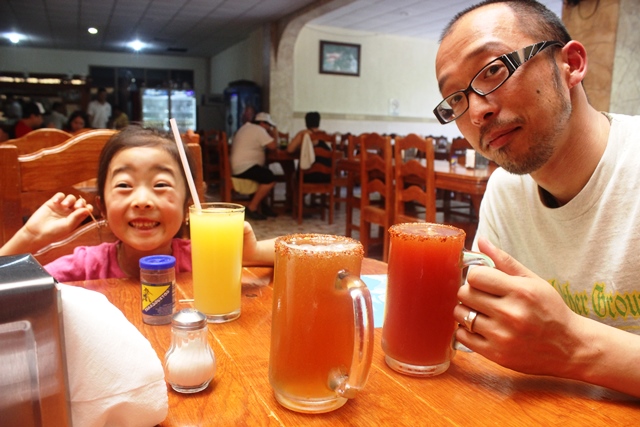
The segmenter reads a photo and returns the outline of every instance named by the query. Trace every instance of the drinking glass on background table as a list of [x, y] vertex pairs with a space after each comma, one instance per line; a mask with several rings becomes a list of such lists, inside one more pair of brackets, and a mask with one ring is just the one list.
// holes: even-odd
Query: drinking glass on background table
[[458, 302], [457, 293], [462, 283], [462, 269], [470, 265], [483, 265], [494, 266], [492, 260], [484, 254], [464, 250], [464, 245], [466, 233], [462, 230], [448, 225], [427, 223], [407, 223], [394, 225], [390, 229], [390, 249], [388, 263], [388, 282], [382, 338], [382, 346], [388, 366], [401, 373], [416, 376], [433, 376], [443, 373], [448, 369], [453, 352], [452, 341], [456, 326], [452, 311]]
[[220, 323], [234, 320], [240, 316], [242, 259], [244, 224], [244, 206], [237, 204], [217, 203], [202, 203], [200, 212], [195, 206], [190, 206], [189, 211], [190, 230], [191, 234], [194, 301], [195, 308], [206, 315], [209, 323]]
[[344, 405], [348, 398], [352, 398], [364, 387], [370, 369], [373, 346], [373, 314], [370, 294], [365, 284], [359, 278], [363, 254], [362, 243], [348, 237], [313, 234], [295, 234], [278, 238], [275, 243], [276, 253], [274, 271], [272, 329], [269, 368], [269, 378], [278, 402], [288, 408], [299, 412], [316, 413], [332, 411]]

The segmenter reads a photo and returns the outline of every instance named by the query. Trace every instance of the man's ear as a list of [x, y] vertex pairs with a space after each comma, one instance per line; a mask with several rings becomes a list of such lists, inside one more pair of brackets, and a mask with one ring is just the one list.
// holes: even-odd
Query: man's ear
[[568, 75], [567, 83], [570, 89], [582, 82], [586, 75], [587, 71], [587, 55], [585, 47], [579, 41], [572, 40], [563, 47], [563, 58], [567, 67]]

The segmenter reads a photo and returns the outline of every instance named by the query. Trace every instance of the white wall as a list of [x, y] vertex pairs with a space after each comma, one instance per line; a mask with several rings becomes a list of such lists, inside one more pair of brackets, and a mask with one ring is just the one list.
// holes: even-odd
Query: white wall
[[[295, 46], [294, 75], [294, 132], [304, 127], [304, 112], [317, 111], [323, 115], [322, 127], [329, 132], [372, 132], [405, 134], [412, 132], [428, 135], [444, 135], [452, 137], [461, 135], [455, 125], [440, 126], [431, 111], [441, 99], [435, 76], [435, 57], [438, 43], [417, 39], [352, 31], [326, 27], [307, 25], [301, 30]], [[320, 40], [361, 44], [360, 77], [319, 74], [319, 50]], [[390, 114], [390, 99], [397, 100], [399, 107], [397, 116]]]
[[20, 46], [0, 47], [0, 68], [6, 72], [18, 72], [72, 74], [85, 76], [89, 75], [89, 66], [103, 66], [143, 68], [184, 69], [192, 69], [194, 73], [194, 86], [197, 96], [207, 93], [208, 60], [204, 58], [170, 56], [139, 53], [123, 53], [88, 51], [75, 51], [31, 48]]
[[210, 59], [210, 83], [211, 93], [216, 94], [222, 93], [229, 83], [236, 80], [249, 80], [255, 82], [263, 88], [266, 76], [264, 75], [263, 50], [264, 41], [263, 34], [263, 30], [259, 29], [251, 33], [247, 39], [227, 49], [214, 57]]

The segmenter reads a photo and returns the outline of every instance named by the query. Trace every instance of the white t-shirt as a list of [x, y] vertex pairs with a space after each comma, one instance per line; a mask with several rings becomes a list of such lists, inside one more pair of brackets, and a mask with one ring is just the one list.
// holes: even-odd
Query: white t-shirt
[[491, 176], [481, 205], [479, 225], [474, 246], [477, 250], [477, 236], [484, 236], [542, 278], [548, 280], [574, 312], [636, 334], [640, 333], [640, 206], [640, 116], [611, 115], [612, 121], [607, 147], [593, 175], [581, 192], [563, 207], [548, 208], [541, 202], [538, 186], [529, 175], [520, 176], [498, 169]]
[[107, 101], [103, 104], [96, 100], [90, 102], [88, 106], [87, 113], [91, 121], [90, 125], [92, 128], [101, 129], [107, 128], [107, 124], [112, 112], [111, 106]]
[[234, 137], [232, 143], [230, 158], [231, 167], [233, 175], [237, 175], [246, 171], [254, 165], [264, 166], [266, 158], [265, 151], [265, 146], [273, 141], [273, 136], [269, 135], [265, 128], [259, 125], [248, 122], [239, 128]]

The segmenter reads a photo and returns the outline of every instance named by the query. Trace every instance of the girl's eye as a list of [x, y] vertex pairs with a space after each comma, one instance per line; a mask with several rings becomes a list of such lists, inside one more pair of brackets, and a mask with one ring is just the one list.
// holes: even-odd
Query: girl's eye
[[115, 187], [118, 188], [130, 188], [130, 186], [126, 183], [117, 183]]
[[162, 182], [158, 183], [156, 183], [155, 186], [157, 188], [166, 188], [171, 187], [168, 183]]

